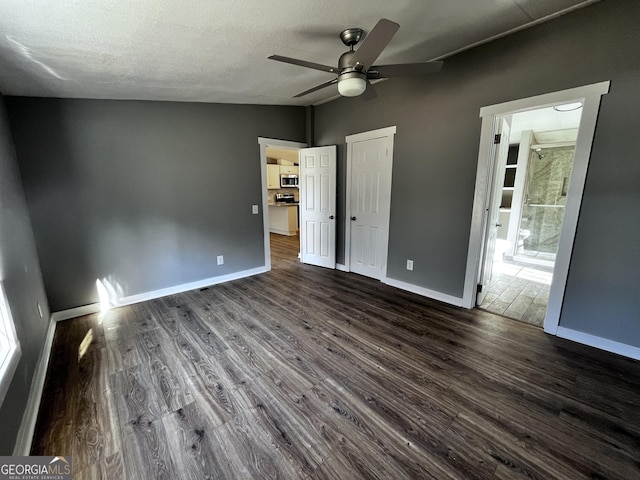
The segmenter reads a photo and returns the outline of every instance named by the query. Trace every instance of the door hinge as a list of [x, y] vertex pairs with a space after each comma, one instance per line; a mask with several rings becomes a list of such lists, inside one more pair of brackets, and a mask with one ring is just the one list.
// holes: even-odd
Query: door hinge
[[501, 142], [501, 140], [502, 134], [495, 134], [494, 139], [494, 144], [500, 144]]
[[478, 284], [477, 287], [477, 293], [481, 293], [483, 288], [483, 285], [482, 284]]

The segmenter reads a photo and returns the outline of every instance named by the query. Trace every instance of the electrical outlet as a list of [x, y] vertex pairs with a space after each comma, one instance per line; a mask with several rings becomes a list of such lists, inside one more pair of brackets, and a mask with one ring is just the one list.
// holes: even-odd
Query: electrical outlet
[[259, 213], [259, 209], [258, 205], [252, 205], [252, 214], [257, 214]]
[[217, 265], [223, 265], [224, 263], [224, 259], [223, 255], [218, 255], [217, 258]]
[[414, 264], [413, 260], [409, 260], [409, 258], [406, 263], [406, 269], [410, 271], [413, 271]]

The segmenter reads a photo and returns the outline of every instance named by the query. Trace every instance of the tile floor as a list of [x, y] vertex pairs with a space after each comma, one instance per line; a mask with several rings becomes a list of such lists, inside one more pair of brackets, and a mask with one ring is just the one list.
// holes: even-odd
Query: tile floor
[[480, 308], [537, 326], [542, 326], [547, 306], [553, 269], [549, 267], [529, 264], [517, 261], [504, 260], [500, 257], [495, 260], [493, 267], [493, 275], [488, 292]]
[[523, 250], [522, 253], [518, 253], [517, 255], [522, 256], [527, 258], [531, 258], [549, 261], [554, 262], [556, 258], [556, 253], [540, 252], [527, 250]]

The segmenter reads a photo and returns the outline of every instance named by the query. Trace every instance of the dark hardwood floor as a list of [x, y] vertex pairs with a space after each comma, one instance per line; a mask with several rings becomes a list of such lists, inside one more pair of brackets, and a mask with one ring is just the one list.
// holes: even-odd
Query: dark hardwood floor
[[640, 479], [640, 363], [546, 335], [539, 329], [480, 310], [460, 310], [356, 275], [298, 264], [296, 238], [275, 236], [272, 243], [273, 269], [269, 273], [114, 310], [103, 316], [91, 315], [58, 324], [32, 451], [34, 455], [73, 455], [74, 479], [97, 478], [150, 479], [280, 478], [289, 479], [415, 478], [452, 479]]

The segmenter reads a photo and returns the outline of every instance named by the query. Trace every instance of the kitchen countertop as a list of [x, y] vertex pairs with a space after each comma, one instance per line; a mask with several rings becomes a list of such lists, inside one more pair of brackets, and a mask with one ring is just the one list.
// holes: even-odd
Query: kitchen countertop
[[299, 204], [299, 202], [288, 203], [284, 202], [280, 202], [276, 203], [269, 203], [268, 206], [282, 207], [291, 206], [298, 206]]

